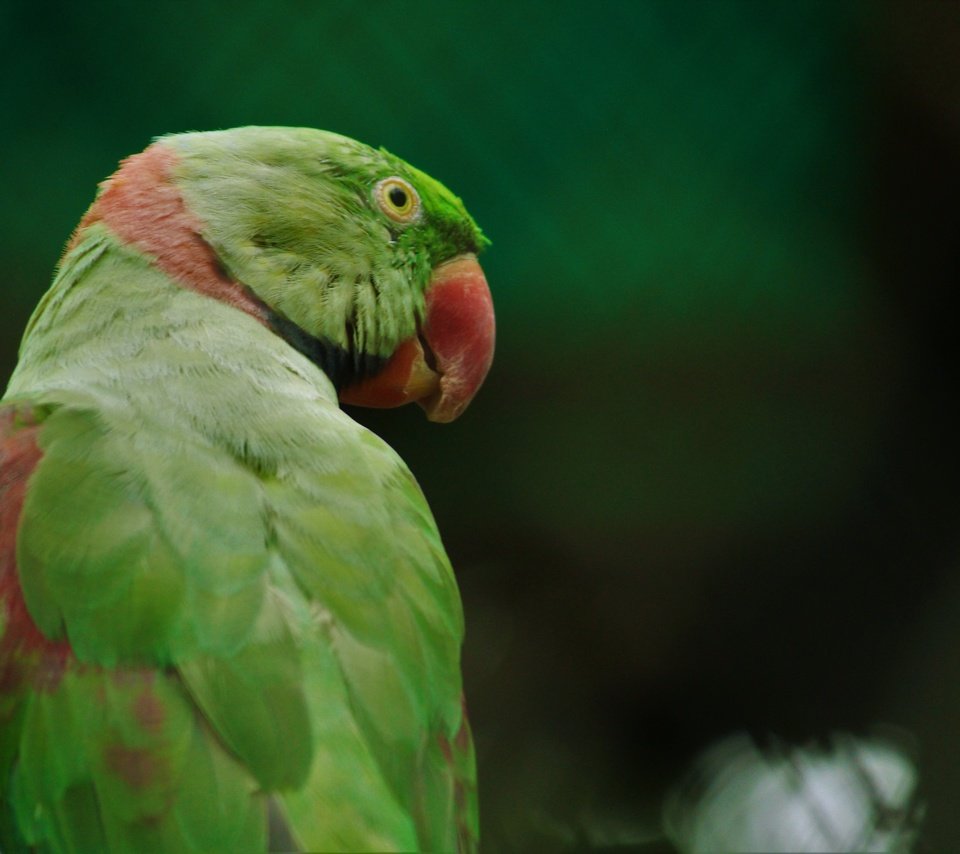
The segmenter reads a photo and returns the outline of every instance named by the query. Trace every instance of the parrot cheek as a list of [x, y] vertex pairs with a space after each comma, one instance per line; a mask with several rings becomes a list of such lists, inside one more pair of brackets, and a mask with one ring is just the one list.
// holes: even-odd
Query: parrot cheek
[[339, 396], [342, 403], [378, 408], [396, 407], [409, 402], [417, 402], [425, 411], [429, 420], [437, 422], [451, 422], [464, 411], [484, 380], [493, 358], [495, 327], [492, 300], [483, 272], [474, 255], [468, 253], [436, 267], [426, 292], [424, 321], [419, 334], [402, 342], [382, 370], [372, 377], [342, 390]]

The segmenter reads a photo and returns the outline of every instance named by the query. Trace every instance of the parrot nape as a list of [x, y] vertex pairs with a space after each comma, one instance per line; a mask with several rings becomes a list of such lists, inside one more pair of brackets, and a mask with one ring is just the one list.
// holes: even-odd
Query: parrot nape
[[62, 852], [253, 852], [259, 850], [475, 850], [478, 836], [474, 754], [461, 691], [462, 608], [455, 580], [428, 506], [410, 471], [390, 447], [341, 411], [339, 403], [391, 407], [415, 400], [433, 421], [450, 422], [464, 410], [487, 374], [494, 348], [493, 303], [476, 254], [487, 242], [457, 196], [395, 156], [333, 133], [297, 128], [250, 127], [161, 137], [105, 181], [64, 251], [54, 281], [30, 320], [0, 412], [0, 849]]

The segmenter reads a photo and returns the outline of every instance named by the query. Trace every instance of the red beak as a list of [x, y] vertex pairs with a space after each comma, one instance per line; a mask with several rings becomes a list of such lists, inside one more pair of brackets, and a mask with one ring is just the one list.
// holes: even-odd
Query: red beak
[[451, 422], [464, 411], [483, 382], [492, 361], [495, 338], [495, 322], [491, 295], [482, 270], [473, 254], [466, 254], [439, 265], [434, 271], [426, 292], [424, 321], [419, 334], [401, 343], [382, 371], [375, 376], [341, 392], [340, 399], [343, 403], [373, 407], [392, 407], [415, 401], [424, 409], [430, 421]]

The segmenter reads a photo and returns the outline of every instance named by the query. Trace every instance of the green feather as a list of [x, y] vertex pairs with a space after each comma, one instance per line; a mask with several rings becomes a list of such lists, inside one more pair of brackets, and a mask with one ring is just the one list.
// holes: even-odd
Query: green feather
[[[100, 221], [84, 226], [28, 327], [5, 400], [30, 405], [42, 423], [38, 436], [42, 457], [30, 478], [17, 537], [17, 564], [29, 613], [46, 637], [68, 641], [76, 658], [41, 686], [1, 697], [0, 792], [5, 849], [31, 845], [42, 851], [257, 851], [267, 846], [267, 804], [303, 850], [468, 849], [475, 845], [477, 820], [472, 749], [462, 712], [459, 653], [464, 627], [459, 595], [431, 513], [411, 473], [391, 449], [340, 411], [331, 378], [252, 316], [182, 287]], [[416, 327], [431, 266], [486, 242], [457, 197], [395, 157], [335, 135], [311, 130], [249, 128], [163, 138], [180, 156], [175, 178], [190, 210], [206, 224], [203, 236], [230, 274], [310, 334], [385, 356]], [[405, 227], [390, 223], [371, 205], [372, 186], [388, 175], [400, 175], [419, 187], [424, 216]]]
[[[311, 129], [249, 127], [223, 132], [185, 134], [163, 138], [181, 157], [176, 176], [190, 209], [206, 224], [204, 236], [231, 275], [248, 286], [269, 305], [307, 330], [345, 347], [356, 345], [370, 355], [389, 356], [398, 342], [412, 334], [423, 309], [423, 293], [433, 266], [460, 253], [479, 251], [487, 242], [459, 199], [439, 183], [385, 151], [378, 152], [349, 138]], [[407, 226], [389, 221], [369, 204], [373, 188], [380, 179], [392, 176], [404, 177], [418, 188], [425, 216]]]

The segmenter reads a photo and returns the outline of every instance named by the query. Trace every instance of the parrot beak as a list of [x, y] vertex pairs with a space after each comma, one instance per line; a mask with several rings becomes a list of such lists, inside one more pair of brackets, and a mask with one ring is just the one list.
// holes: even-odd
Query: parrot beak
[[382, 370], [377, 375], [341, 391], [340, 399], [343, 403], [380, 408], [393, 407], [415, 401], [424, 409], [429, 420], [444, 423], [455, 420], [466, 408], [483, 382], [492, 361], [495, 337], [495, 322], [491, 295], [482, 270], [474, 254], [465, 254], [439, 265], [434, 271], [425, 295], [425, 316], [419, 334], [401, 343]]

